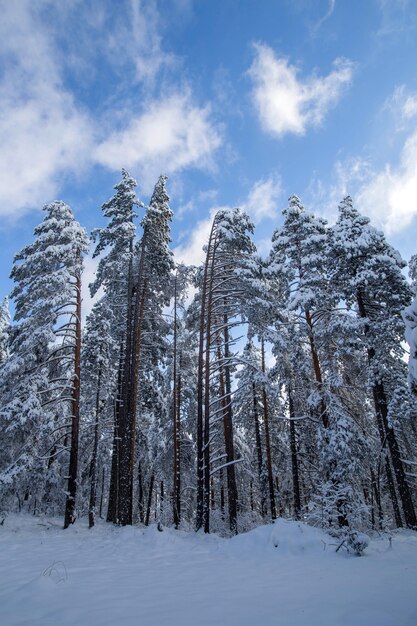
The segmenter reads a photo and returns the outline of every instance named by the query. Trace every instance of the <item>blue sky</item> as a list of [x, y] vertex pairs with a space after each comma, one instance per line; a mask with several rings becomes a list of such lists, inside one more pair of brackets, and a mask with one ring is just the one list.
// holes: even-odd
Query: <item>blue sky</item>
[[[349, 192], [360, 211], [368, 215], [407, 259], [417, 251], [417, 4], [412, 0], [89, 0], [0, 0], [0, 278], [0, 298], [10, 292], [9, 274], [14, 253], [31, 240], [34, 226], [42, 219], [41, 206], [59, 198], [70, 204], [77, 218], [88, 230], [103, 223], [99, 206], [111, 196], [123, 166], [138, 180], [138, 196], [146, 202], [160, 173], [166, 173], [174, 216], [173, 243], [178, 259], [198, 263], [213, 212], [220, 206], [243, 206], [256, 223], [256, 242], [265, 253], [273, 230], [280, 224], [280, 213], [290, 195], [297, 192], [305, 206], [332, 221], [339, 201]], [[91, 275], [95, 266], [88, 260], [87, 273]]]

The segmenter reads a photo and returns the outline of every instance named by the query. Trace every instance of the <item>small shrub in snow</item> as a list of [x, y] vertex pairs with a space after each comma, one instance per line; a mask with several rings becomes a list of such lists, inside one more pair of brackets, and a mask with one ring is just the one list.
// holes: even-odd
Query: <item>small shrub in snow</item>
[[369, 544], [370, 538], [366, 534], [353, 530], [348, 533], [346, 540], [346, 545], [348, 552], [352, 553], [358, 556], [361, 556]]

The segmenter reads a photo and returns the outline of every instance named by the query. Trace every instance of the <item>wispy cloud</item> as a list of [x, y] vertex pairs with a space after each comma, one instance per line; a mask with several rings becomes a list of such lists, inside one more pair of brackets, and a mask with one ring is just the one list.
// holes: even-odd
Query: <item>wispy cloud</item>
[[402, 37], [415, 34], [415, 30], [417, 26], [417, 14], [415, 10], [415, 5], [414, 0], [377, 0], [377, 4], [380, 14], [380, 25], [376, 35], [380, 38], [386, 39], [388, 37]]
[[337, 206], [341, 199], [348, 194], [353, 196], [355, 203], [360, 211], [371, 218], [374, 225], [384, 230], [387, 235], [394, 235], [405, 230], [417, 215], [417, 132], [413, 132], [407, 139], [403, 145], [398, 162], [387, 162], [382, 168], [376, 168], [369, 159], [359, 156], [336, 162], [331, 177], [332, 182], [330, 184], [318, 179], [312, 181], [306, 195], [309, 203], [317, 213], [322, 215], [332, 223], [337, 217]]
[[160, 31], [160, 14], [155, 0], [127, 0], [125, 10], [116, 13], [114, 26], [109, 32], [105, 40], [106, 51], [109, 58], [113, 63], [120, 66], [125, 64], [127, 60], [134, 65], [137, 81], [153, 85], [158, 74], [163, 68], [173, 66], [178, 61], [173, 54], [165, 50], [162, 44], [162, 37]]
[[370, 217], [375, 225], [381, 228], [389, 235], [404, 232], [417, 215], [417, 133], [415, 129], [415, 119], [417, 115], [417, 94], [400, 84], [382, 106], [381, 112], [386, 114], [388, 110], [392, 117], [387, 119], [386, 124], [404, 136], [403, 144], [395, 154], [391, 153], [382, 166], [376, 167], [369, 158], [357, 157], [336, 164], [330, 196], [334, 198], [337, 189], [340, 198], [347, 193], [354, 194], [359, 208], [362, 212]]
[[250, 190], [247, 200], [242, 204], [242, 208], [245, 210], [255, 223], [257, 223], [266, 218], [270, 219], [275, 218], [278, 214], [278, 201], [282, 194], [282, 187], [280, 178], [276, 176], [271, 177], [257, 181]]
[[[216, 200], [218, 194], [218, 190], [214, 189], [206, 189], [208, 190], [199, 191], [195, 196], [191, 198], [186, 202], [180, 205], [175, 212], [175, 216], [176, 220], [181, 220], [187, 215], [198, 212], [202, 205], [206, 205], [208, 201], [212, 203]], [[181, 234], [180, 237], [181, 240]]]
[[390, 111], [394, 117], [395, 125], [398, 130], [402, 130], [407, 127], [411, 119], [417, 116], [417, 93], [409, 91], [405, 85], [400, 85], [395, 88], [393, 93], [386, 101], [383, 108]]
[[415, 128], [415, 119], [417, 115], [417, 93], [409, 90], [406, 86], [400, 85], [395, 88], [392, 94], [382, 105], [380, 110], [385, 130], [398, 133], [396, 144], [404, 137], [402, 145], [393, 152], [390, 143], [390, 152], [380, 166], [376, 166], [371, 156], [358, 155], [336, 161], [328, 183], [318, 178], [312, 179], [306, 196], [315, 210], [332, 222], [337, 216], [337, 206], [341, 199], [348, 194], [353, 196], [360, 211], [371, 218], [373, 223], [390, 235], [404, 232], [417, 215], [417, 132]]
[[329, 177], [325, 180], [317, 176], [313, 176], [306, 191], [304, 200], [309, 207], [317, 214], [325, 218], [329, 223], [333, 223], [337, 218], [338, 214], [337, 207], [341, 200], [347, 195], [357, 196], [358, 190], [364, 187], [371, 179], [374, 174], [370, 161], [361, 156], [355, 156], [341, 160], [337, 160], [334, 165]]
[[204, 261], [204, 254], [203, 247], [208, 241], [213, 219], [215, 214], [221, 207], [213, 207], [209, 213], [209, 217], [206, 218], [197, 222], [192, 231], [188, 239], [174, 249], [174, 254], [176, 262], [192, 265], [198, 265]]
[[323, 24], [325, 22], [331, 17], [335, 9], [336, 4], [336, 0], [328, 0], [328, 8], [325, 14], [315, 22], [312, 28], [312, 34], [313, 36], [317, 36], [318, 32]]
[[401, 232], [409, 226], [417, 213], [417, 131], [406, 139], [398, 165], [387, 164], [380, 171], [376, 171], [366, 184], [361, 187], [358, 194], [358, 202], [363, 212], [368, 215], [389, 234]]
[[144, 110], [131, 118], [123, 130], [113, 133], [96, 148], [94, 155], [98, 162], [113, 169], [119, 169], [123, 166], [129, 168], [139, 169], [148, 185], [155, 181], [155, 177], [162, 171], [169, 174], [191, 167], [202, 169], [213, 168], [214, 164], [213, 155], [222, 142], [219, 130], [210, 118], [210, 107], [198, 107], [193, 101], [189, 89], [181, 93], [175, 93], [168, 97], [148, 102]]
[[[169, 174], [190, 168], [215, 169], [215, 152], [222, 143], [221, 128], [214, 122], [210, 104], [196, 104], [190, 85], [178, 85], [179, 77], [174, 72], [164, 83], [164, 97], [157, 96], [159, 89], [152, 90], [151, 85], [163, 68], [172, 68], [175, 58], [163, 49], [159, 14], [155, 0], [126, 0], [122, 3], [127, 12], [116, 11], [111, 3], [102, 6], [94, 0], [88, 7], [78, 2], [57, 4], [50, 0], [41, 0], [37, 3], [23, 0], [17, 2], [2, 2], [0, 63], [2, 71], [0, 82], [0, 214], [16, 218], [27, 211], [40, 206], [58, 195], [65, 179], [98, 164], [111, 169], [130, 168], [137, 170], [144, 176], [144, 192], [149, 191], [162, 170]], [[99, 104], [99, 99], [80, 101], [82, 86], [91, 87], [85, 81], [90, 64], [94, 70], [112, 67], [117, 78], [113, 96]], [[123, 70], [117, 63], [128, 65], [136, 81], [136, 103], [126, 105]], [[64, 30], [66, 20], [72, 24], [76, 17], [80, 29], [79, 49], [72, 44]], [[98, 39], [96, 52], [91, 47], [92, 35], [103, 32], [102, 39]], [[96, 54], [103, 54], [103, 64], [97, 65]], [[69, 55], [63, 54], [63, 41], [68, 43]], [[53, 16], [52, 20], [45, 20], [45, 12]], [[110, 29], [113, 10], [115, 22]]]
[[1, 57], [3, 75], [0, 90], [0, 214], [14, 216], [53, 197], [58, 192], [60, 175], [80, 171], [86, 161], [93, 138], [92, 125], [87, 115], [75, 102], [71, 94], [63, 85], [55, 59], [53, 42], [48, 36], [38, 15], [32, 9], [33, 3], [22, 0], [18, 3], [2, 3], [2, 17], [0, 21]]
[[289, 63], [288, 59], [277, 56], [271, 48], [263, 44], [255, 44], [255, 58], [249, 70], [249, 75], [253, 82], [252, 98], [261, 124], [264, 131], [276, 137], [281, 137], [288, 133], [303, 135], [308, 127], [320, 125], [331, 107], [337, 103], [347, 85], [351, 82], [353, 73], [353, 63], [347, 59], [339, 58], [334, 61], [334, 68], [331, 73], [323, 77], [313, 75], [304, 79], [299, 78], [297, 68]]

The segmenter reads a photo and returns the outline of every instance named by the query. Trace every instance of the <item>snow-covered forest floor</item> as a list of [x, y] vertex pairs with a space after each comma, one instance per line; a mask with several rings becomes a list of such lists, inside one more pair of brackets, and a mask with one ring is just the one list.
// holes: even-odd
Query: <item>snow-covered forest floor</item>
[[83, 519], [64, 532], [59, 519], [41, 519], [25, 515], [9, 515], [0, 529], [0, 623], [4, 626], [124, 625], [129, 626], [212, 626], [216, 625], [239, 626], [415, 626], [417, 622], [417, 534], [410, 531], [395, 532], [390, 540], [387, 534], [373, 539], [362, 557], [352, 556], [342, 549], [335, 553], [336, 541], [322, 531], [294, 522], [281, 520], [230, 539], [169, 529], [159, 532], [154, 524], [148, 528], [130, 527], [118, 528], [101, 522], [90, 531]]

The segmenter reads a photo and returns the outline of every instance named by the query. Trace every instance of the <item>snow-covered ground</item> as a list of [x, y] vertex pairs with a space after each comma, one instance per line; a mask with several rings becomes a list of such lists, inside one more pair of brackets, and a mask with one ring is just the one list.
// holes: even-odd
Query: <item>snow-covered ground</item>
[[352, 556], [342, 549], [336, 554], [334, 540], [321, 531], [283, 519], [232, 539], [168, 530], [159, 533], [154, 525], [146, 529], [132, 527], [118, 528], [102, 523], [89, 531], [83, 519], [66, 531], [61, 529], [60, 520], [44, 520], [22, 515], [7, 517], [0, 529], [0, 625], [5, 626], [104, 626], [108, 625], [143, 626], [417, 626], [417, 533], [404, 531], [393, 534], [391, 544], [386, 536], [372, 540], [363, 557]]

